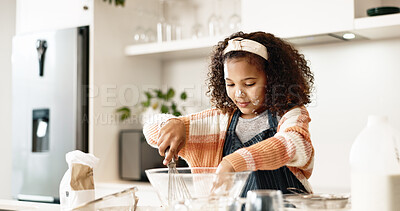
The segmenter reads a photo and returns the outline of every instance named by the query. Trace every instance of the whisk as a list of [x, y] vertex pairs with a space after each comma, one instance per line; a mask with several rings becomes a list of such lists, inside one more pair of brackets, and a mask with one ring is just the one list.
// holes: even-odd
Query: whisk
[[[171, 206], [174, 201], [181, 200], [190, 199], [191, 197], [188, 189], [182, 177], [176, 168], [176, 161], [174, 157], [173, 157], [171, 161], [167, 164], [168, 170], [168, 205]], [[168, 150], [167, 148], [166, 155], [167, 157]]]

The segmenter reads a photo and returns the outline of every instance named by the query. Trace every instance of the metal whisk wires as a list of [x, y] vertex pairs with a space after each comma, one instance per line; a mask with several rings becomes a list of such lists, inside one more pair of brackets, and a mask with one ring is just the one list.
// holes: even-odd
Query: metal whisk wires
[[184, 180], [176, 168], [176, 162], [174, 158], [172, 158], [171, 162], [167, 163], [168, 169], [168, 205], [171, 206], [173, 202], [180, 200], [190, 199], [191, 197], [188, 189], [184, 181]]

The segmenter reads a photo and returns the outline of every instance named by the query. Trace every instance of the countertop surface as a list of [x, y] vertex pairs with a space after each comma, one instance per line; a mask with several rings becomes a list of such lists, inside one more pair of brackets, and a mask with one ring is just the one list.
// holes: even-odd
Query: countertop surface
[[12, 210], [31, 211], [53, 211], [60, 210], [60, 205], [58, 204], [41, 203], [31, 202], [18, 201], [14, 200], [10, 200], [0, 199], [0, 210]]
[[[115, 193], [134, 186], [138, 188], [138, 192], [136, 194], [139, 199], [137, 206], [137, 211], [154, 211], [163, 210], [161, 203], [155, 191], [151, 185], [147, 182], [121, 181], [112, 181], [108, 182], [101, 182], [95, 184], [95, 188], [96, 198], [102, 197], [110, 194]], [[59, 204], [38, 203], [34, 202], [25, 202], [21, 201], [0, 199], [0, 210], [10, 210], [33, 211], [57, 211], [61, 210]], [[332, 211], [350, 211], [350, 209], [333, 209]], [[285, 211], [302, 211], [299, 209], [285, 209]], [[318, 211], [317, 209], [312, 211]]]
[[[151, 183], [145, 182], [119, 181], [112, 181], [110, 182], [101, 182], [95, 184], [95, 190], [96, 198], [102, 197], [110, 194], [115, 193], [134, 186], [138, 188], [137, 197], [139, 198], [137, 210], [139, 211], [156, 210], [163, 210], [161, 207], [161, 203], [155, 191], [150, 184]], [[14, 200], [0, 199], [0, 210], [10, 210], [33, 211], [57, 211], [61, 210], [60, 205], [58, 204], [43, 203], [33, 202], [27, 202]]]

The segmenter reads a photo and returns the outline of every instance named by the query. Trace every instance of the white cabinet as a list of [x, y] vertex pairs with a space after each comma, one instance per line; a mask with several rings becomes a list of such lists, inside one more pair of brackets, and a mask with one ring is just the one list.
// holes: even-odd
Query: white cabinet
[[17, 34], [42, 30], [66, 28], [87, 25], [91, 25], [93, 18], [93, 0], [33, 0], [17, 0], [17, 26], [16, 28]]
[[400, 36], [400, 14], [392, 14], [376, 16], [368, 17], [366, 11], [371, 8], [381, 7], [386, 6], [391, 6], [400, 7], [400, 0], [367, 0], [369, 1], [361, 0], [355, 0], [355, 10], [354, 29], [351, 31], [368, 39], [380, 39], [398, 37]]
[[345, 31], [353, 28], [354, 10], [354, 2], [350, 0], [265, 0], [244, 0], [242, 3], [242, 24], [245, 31], [263, 31], [268, 32], [283, 38], [288, 38], [311, 35]]

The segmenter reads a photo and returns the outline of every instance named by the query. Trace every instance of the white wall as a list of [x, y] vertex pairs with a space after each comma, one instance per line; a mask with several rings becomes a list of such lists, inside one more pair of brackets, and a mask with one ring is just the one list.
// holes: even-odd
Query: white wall
[[[298, 48], [310, 62], [311, 68], [315, 75], [315, 83], [316, 91], [313, 103], [308, 107], [312, 120], [310, 126], [312, 139], [315, 149], [315, 169], [310, 180], [316, 192], [348, 192], [350, 185], [350, 170], [348, 162], [350, 147], [356, 136], [366, 124], [368, 114], [382, 114], [389, 115], [391, 121], [400, 131], [400, 96], [398, 92], [400, 88], [400, 64], [398, 60], [400, 53], [400, 39], [391, 39], [389, 40], [346, 42], [302, 47]], [[164, 79], [163, 84], [179, 88], [183, 83], [185, 87], [198, 86], [204, 83], [207, 64], [203, 63], [204, 59], [191, 60], [193, 61], [184, 60], [165, 62], [163, 74]], [[203, 99], [196, 97], [195, 102], [207, 100], [204, 96], [205, 88], [202, 95]], [[201, 110], [205, 103], [200, 106], [194, 106], [191, 110]]]
[[11, 157], [12, 141], [11, 134], [11, 58], [12, 38], [15, 34], [15, 28], [16, 4], [15, 0], [2, 0], [0, 3], [0, 28], [1, 30], [0, 37], [0, 97], [1, 101], [0, 106], [0, 132], [1, 136], [0, 143], [0, 161], [1, 165], [0, 182], [0, 198], [5, 199], [11, 199]]
[[205, 94], [207, 88], [205, 80], [208, 70], [209, 58], [193, 58], [191, 59], [187, 59], [176, 61], [167, 61], [163, 62], [162, 67], [163, 68], [162, 75], [162, 84], [164, 88], [168, 87], [172, 87], [176, 89], [176, 99], [178, 103], [179, 101], [179, 95], [182, 91], [186, 92], [188, 97], [186, 101], [180, 103], [178, 104], [185, 108], [184, 114], [186, 114], [209, 108], [209, 98]]
[[[94, 12], [93, 43], [92, 43], [94, 55], [92, 78], [91, 84], [96, 90], [91, 101], [92, 110], [90, 128], [93, 129], [90, 134], [91, 139], [90, 151], [101, 159], [95, 171], [96, 182], [107, 182], [114, 181], [119, 179], [118, 170], [118, 134], [121, 128], [140, 128], [140, 125], [134, 124], [136, 120], [126, 123], [120, 123], [114, 111], [123, 105], [132, 105], [138, 103], [138, 98], [142, 97], [143, 90], [149, 87], [159, 87], [161, 82], [160, 63], [151, 59], [138, 57], [129, 57], [124, 55], [124, 47], [133, 43], [134, 30], [139, 24], [143, 24], [147, 21], [156, 21], [146, 16], [139, 17], [133, 12], [139, 6], [138, 1], [127, 1], [124, 8], [112, 6], [106, 2], [100, 1], [95, 1]], [[147, 1], [146, 4], [157, 3], [156, 1]], [[146, 7], [143, 1], [141, 6]]]
[[350, 148], [357, 135], [365, 125], [369, 114], [377, 114], [388, 115], [393, 126], [400, 130], [400, 96], [398, 92], [400, 88], [400, 64], [398, 60], [400, 53], [400, 39], [389, 39], [391, 40], [348, 42], [338, 44], [334, 44], [304, 47], [300, 49], [311, 63], [311, 67], [315, 75], [316, 92], [315, 103], [309, 107], [312, 120], [310, 128], [315, 149], [315, 170], [311, 179], [311, 183], [322, 190], [349, 190], [350, 182], [350, 168], [348, 162]]

